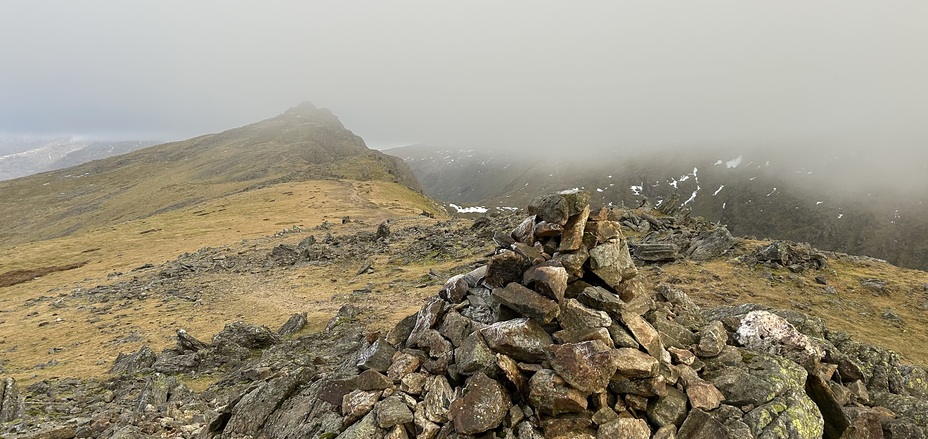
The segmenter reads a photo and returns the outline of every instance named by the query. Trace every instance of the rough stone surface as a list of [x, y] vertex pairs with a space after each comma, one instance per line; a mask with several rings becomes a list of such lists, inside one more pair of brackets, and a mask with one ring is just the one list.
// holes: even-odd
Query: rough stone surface
[[597, 435], [597, 439], [647, 439], [651, 437], [651, 431], [646, 421], [641, 419], [627, 418], [620, 418], [610, 423], [600, 426]]
[[637, 275], [637, 269], [628, 252], [628, 247], [624, 239], [600, 244], [589, 251], [590, 257], [590, 268], [593, 273], [609, 285], [613, 287], [619, 286], [623, 280], [632, 278]]
[[587, 395], [571, 387], [559, 376], [553, 370], [544, 369], [535, 373], [529, 381], [529, 399], [532, 405], [538, 410], [554, 416], [563, 413], [581, 412], [587, 408]]
[[478, 434], [495, 428], [502, 423], [511, 405], [510, 398], [504, 388], [496, 381], [481, 373], [478, 373], [468, 379], [463, 391], [463, 396], [456, 398], [451, 404], [449, 413], [455, 429], [458, 433], [469, 434]]
[[517, 283], [510, 283], [504, 288], [495, 289], [492, 294], [501, 303], [519, 313], [535, 320], [543, 324], [549, 323], [555, 319], [560, 313], [560, 308], [556, 302]]
[[537, 362], [545, 359], [549, 346], [554, 343], [551, 337], [536, 321], [526, 318], [520, 318], [496, 323], [487, 327], [480, 331], [490, 349], [496, 352], [502, 353], [520, 361], [531, 362]]
[[579, 343], [571, 343], [551, 346], [551, 354], [549, 360], [552, 369], [570, 385], [580, 391], [587, 393], [599, 393], [605, 391], [611, 377], [615, 372], [618, 366], [619, 354], [601, 341], [588, 341]]

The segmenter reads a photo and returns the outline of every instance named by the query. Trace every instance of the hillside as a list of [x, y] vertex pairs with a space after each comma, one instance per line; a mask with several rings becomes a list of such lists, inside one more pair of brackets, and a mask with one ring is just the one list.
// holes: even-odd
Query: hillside
[[560, 151], [535, 154], [419, 146], [392, 149], [387, 152], [402, 157], [425, 184], [426, 194], [448, 203], [491, 208], [522, 206], [538, 194], [570, 187], [587, 188], [596, 203], [636, 206], [646, 198], [657, 206], [665, 200], [677, 210], [686, 210], [709, 221], [726, 224], [735, 235], [808, 242], [819, 248], [875, 257], [906, 267], [928, 269], [928, 245], [923, 238], [928, 230], [928, 166], [923, 162], [887, 159], [877, 149], [867, 154], [848, 153], [842, 156], [806, 151], [767, 149], [716, 149], [620, 152], [616, 151], [584, 152], [581, 148], [566, 155]]
[[[896, 437], [924, 437], [926, 396], [926, 364], [928, 275], [867, 258], [820, 251], [791, 243], [726, 238], [723, 229], [685, 217], [665, 215], [653, 208], [575, 211], [583, 203], [572, 203], [563, 231], [550, 227], [559, 211], [555, 203], [534, 203], [529, 223], [524, 211], [469, 220], [438, 220], [416, 215], [415, 194], [390, 183], [355, 183], [336, 200], [324, 196], [341, 192], [297, 184], [256, 191], [254, 199], [234, 202], [244, 208], [263, 208], [273, 222], [297, 212], [295, 198], [314, 200], [303, 213], [326, 213], [277, 233], [212, 246], [105, 278], [87, 266], [0, 289], [5, 306], [3, 344], [8, 349], [3, 375], [15, 377], [27, 411], [3, 425], [9, 437], [167, 435], [178, 437], [370, 437], [491, 431], [500, 437], [611, 437], [620, 432], [643, 437], [740, 437], [839, 437], [841, 431], [867, 429]], [[811, 355], [786, 344], [763, 347], [750, 345], [740, 328], [759, 312], [814, 341]], [[600, 258], [599, 245], [616, 246], [623, 279], [613, 278], [601, 263], [572, 264], [570, 255], [588, 245], [593, 258]], [[233, 213], [210, 208], [205, 219]], [[128, 222], [124, 227], [145, 231], [149, 224]], [[78, 247], [70, 236], [59, 241], [60, 247]], [[41, 260], [48, 250], [36, 247], [31, 257]], [[390, 212], [394, 215], [386, 227], [377, 221]], [[197, 215], [181, 208], [167, 215]], [[821, 362], [803, 362], [822, 351]], [[487, 419], [473, 419], [472, 413], [488, 413]], [[576, 275], [555, 276], [569, 267]], [[536, 350], [538, 340], [552, 352]]]
[[326, 179], [340, 179], [395, 182], [418, 191], [421, 187], [402, 160], [366, 148], [362, 139], [349, 131], [327, 110], [305, 103], [276, 117], [247, 126], [183, 141], [154, 146], [119, 156], [94, 161], [66, 169], [0, 182], [0, 241], [6, 246], [66, 236], [195, 205], [212, 199], [279, 183]]

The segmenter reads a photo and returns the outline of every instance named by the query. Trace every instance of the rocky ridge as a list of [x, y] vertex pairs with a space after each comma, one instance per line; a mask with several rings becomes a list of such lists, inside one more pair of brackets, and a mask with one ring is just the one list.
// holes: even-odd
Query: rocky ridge
[[[19, 392], [8, 382], [1, 413], [15, 413], [4, 427], [8, 435], [23, 437], [460, 437], [662, 437], [924, 437], [928, 423], [928, 377], [923, 367], [904, 365], [894, 353], [854, 341], [846, 334], [828, 330], [818, 318], [752, 304], [702, 310], [682, 291], [665, 284], [649, 291], [639, 284], [633, 254], [648, 254], [626, 240], [620, 225], [656, 228], [650, 244], [677, 247], [673, 257], [700, 258], [698, 250], [721, 254], [734, 244], [724, 228], [680, 229], [675, 239], [672, 225], [611, 209], [591, 212], [587, 193], [576, 191], [540, 197], [529, 206], [530, 216], [509, 232], [492, 235], [498, 247], [480, 268], [451, 277], [421, 309], [385, 334], [367, 333], [355, 321], [357, 307], [345, 306], [323, 332], [290, 340], [284, 334], [299, 326], [298, 314], [279, 331], [233, 322], [206, 344], [179, 330], [176, 346], [158, 355], [146, 348], [117, 360], [110, 380], [90, 383], [37, 383]], [[776, 243], [752, 256], [753, 262], [817, 270], [824, 256]], [[178, 376], [218, 371], [229, 371], [205, 392], [193, 392], [178, 380]]]

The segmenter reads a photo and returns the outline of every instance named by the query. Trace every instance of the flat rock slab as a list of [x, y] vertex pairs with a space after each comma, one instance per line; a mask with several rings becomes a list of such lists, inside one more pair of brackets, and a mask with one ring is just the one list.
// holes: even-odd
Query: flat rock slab
[[554, 371], [573, 387], [587, 394], [604, 392], [607, 387], [610, 379], [617, 369], [617, 352], [601, 341], [596, 340], [577, 343], [571, 343], [551, 346], [551, 353], [549, 361]]
[[504, 288], [495, 289], [492, 294], [499, 302], [522, 315], [530, 318], [544, 324], [550, 323], [560, 314], [560, 308], [556, 302], [547, 298], [540, 294], [517, 283], [514, 282], [509, 284]]
[[493, 351], [505, 354], [519, 361], [532, 363], [541, 361], [545, 359], [548, 351], [548, 347], [553, 344], [552, 338], [536, 321], [526, 318], [521, 318], [496, 323], [485, 328], [480, 331], [487, 344]]

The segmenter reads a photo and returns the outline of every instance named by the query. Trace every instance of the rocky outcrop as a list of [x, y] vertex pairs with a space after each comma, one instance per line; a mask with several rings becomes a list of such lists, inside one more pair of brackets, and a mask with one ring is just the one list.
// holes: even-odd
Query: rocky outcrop
[[[492, 235], [498, 246], [484, 266], [450, 277], [420, 309], [386, 333], [366, 334], [355, 322], [359, 309], [345, 305], [322, 332], [291, 339], [264, 328], [235, 321], [206, 343], [178, 330], [176, 346], [157, 355], [147, 348], [118, 358], [109, 381], [92, 384], [60, 381], [32, 384], [24, 393], [31, 404], [49, 406], [63, 394], [70, 403], [51, 421], [32, 418], [5, 423], [5, 437], [34, 437], [40, 424], [45, 434], [72, 437], [225, 437], [324, 438], [737, 438], [924, 438], [928, 424], [928, 373], [924, 368], [903, 364], [894, 353], [856, 342], [844, 333], [830, 331], [816, 317], [751, 304], [702, 310], [682, 291], [665, 284], [652, 291], [641, 287], [619, 220], [625, 213], [612, 209], [590, 210], [583, 192], [571, 191], [542, 197], [528, 218], [509, 232]], [[204, 393], [193, 392], [183, 384], [183, 377], [220, 377]], [[711, 242], [725, 242], [723, 232], [705, 234]]]

